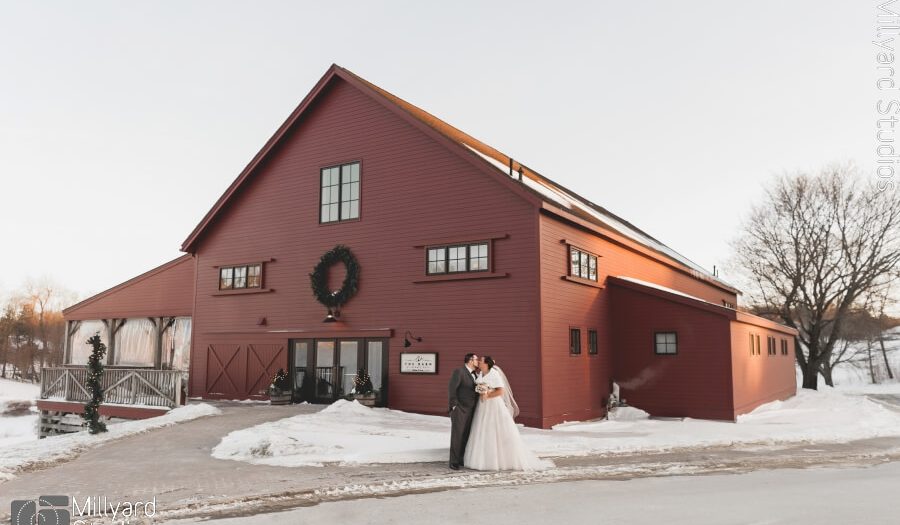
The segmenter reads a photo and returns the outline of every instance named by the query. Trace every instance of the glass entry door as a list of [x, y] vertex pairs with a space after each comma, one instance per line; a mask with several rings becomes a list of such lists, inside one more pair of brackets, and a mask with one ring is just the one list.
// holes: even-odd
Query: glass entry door
[[338, 399], [353, 395], [356, 374], [362, 368], [368, 372], [376, 394], [376, 406], [387, 406], [387, 339], [340, 339], [300, 339], [292, 341], [291, 376], [293, 381], [295, 401], [307, 401], [315, 403], [330, 403]]

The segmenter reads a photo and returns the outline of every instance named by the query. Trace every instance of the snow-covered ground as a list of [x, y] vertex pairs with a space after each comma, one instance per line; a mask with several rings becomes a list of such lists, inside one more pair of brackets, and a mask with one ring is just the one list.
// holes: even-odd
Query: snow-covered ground
[[[894, 376], [893, 380], [889, 378], [879, 343], [875, 342], [872, 347], [872, 365], [878, 384], [872, 384], [872, 372], [869, 368], [869, 362], [865, 360], [839, 364], [834, 370], [833, 377], [836, 388], [844, 392], [882, 394], [900, 394], [900, 326], [885, 332], [885, 348], [890, 368]], [[866, 343], [853, 343], [853, 348], [858, 351], [858, 355], [865, 356]], [[820, 384], [825, 382], [820, 376]]]
[[[221, 410], [208, 404], [200, 403], [176, 408], [161, 416], [142, 420], [126, 421], [109, 426], [107, 432], [95, 435], [84, 432], [54, 436], [38, 440], [33, 438], [0, 447], [0, 482], [11, 479], [18, 470], [26, 469], [32, 465], [57, 461], [71, 457], [81, 451], [119, 438], [178, 423], [206, 416], [219, 414]], [[5, 426], [8, 418], [2, 418], [0, 422]]]
[[33, 410], [34, 400], [39, 396], [40, 386], [32, 383], [26, 383], [0, 378], [0, 449], [4, 449], [14, 444], [37, 439], [37, 430], [38, 414]]
[[[861, 396], [845, 394], [826, 387], [820, 391], [802, 391], [787, 401], [769, 403], [738, 419], [737, 423], [686, 419], [682, 421], [648, 419], [646, 413], [636, 409], [619, 409], [616, 420], [604, 421], [565, 423], [548, 430], [521, 428], [523, 438], [529, 447], [543, 457], [667, 450], [674, 448], [752, 443], [771, 444], [797, 442], [839, 442], [881, 436], [900, 436], [900, 413]], [[260, 464], [286, 466], [320, 466], [330, 463], [349, 464], [445, 461], [449, 442], [449, 418], [416, 414], [381, 408], [371, 409], [354, 402], [341, 400], [316, 413], [300, 415], [231, 432], [212, 451], [214, 457]]]

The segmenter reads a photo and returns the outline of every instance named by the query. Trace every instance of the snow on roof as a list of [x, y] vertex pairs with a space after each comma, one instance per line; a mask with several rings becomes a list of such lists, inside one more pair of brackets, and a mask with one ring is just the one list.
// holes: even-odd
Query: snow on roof
[[622, 276], [614, 276], [615, 278], [652, 288], [669, 293], [681, 296], [718, 307], [723, 308], [727, 308], [722, 305], [711, 302], [689, 294], [657, 284], [645, 281], [630, 277]]
[[[639, 243], [663, 254], [681, 263], [705, 276], [732, 288], [733, 286], [712, 274], [698, 264], [672, 249], [658, 240], [597, 205], [572, 193], [562, 186], [540, 175], [533, 174], [527, 169], [522, 172], [521, 183], [545, 199], [553, 202], [569, 210], [581, 212], [617, 232]], [[505, 166], [495, 159], [482, 153], [468, 144], [461, 143], [468, 149], [509, 177], [509, 166]]]

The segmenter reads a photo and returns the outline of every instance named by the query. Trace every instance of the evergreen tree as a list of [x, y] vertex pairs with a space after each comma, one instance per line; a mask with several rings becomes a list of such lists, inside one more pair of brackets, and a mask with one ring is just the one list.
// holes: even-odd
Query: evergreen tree
[[101, 383], [104, 367], [102, 361], [105, 355], [107, 349], [105, 344], [101, 340], [99, 333], [88, 339], [87, 343], [92, 346], [92, 352], [87, 364], [88, 372], [86, 384], [91, 397], [90, 401], [86, 404], [84, 412], [82, 416], [88, 423], [90, 433], [95, 434], [107, 431], [106, 425], [100, 419], [99, 408], [103, 400], [104, 391]]

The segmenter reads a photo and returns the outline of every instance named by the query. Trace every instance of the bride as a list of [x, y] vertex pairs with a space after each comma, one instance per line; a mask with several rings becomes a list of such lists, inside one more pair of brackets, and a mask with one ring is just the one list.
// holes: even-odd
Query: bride
[[468, 442], [465, 450], [463, 464], [467, 467], [478, 470], [538, 470], [554, 466], [552, 462], [540, 459], [525, 446], [514, 420], [519, 411], [504, 373], [494, 362], [490, 356], [484, 356], [479, 363], [482, 375], [476, 383], [485, 386], [491, 390], [481, 394], [473, 419]]

